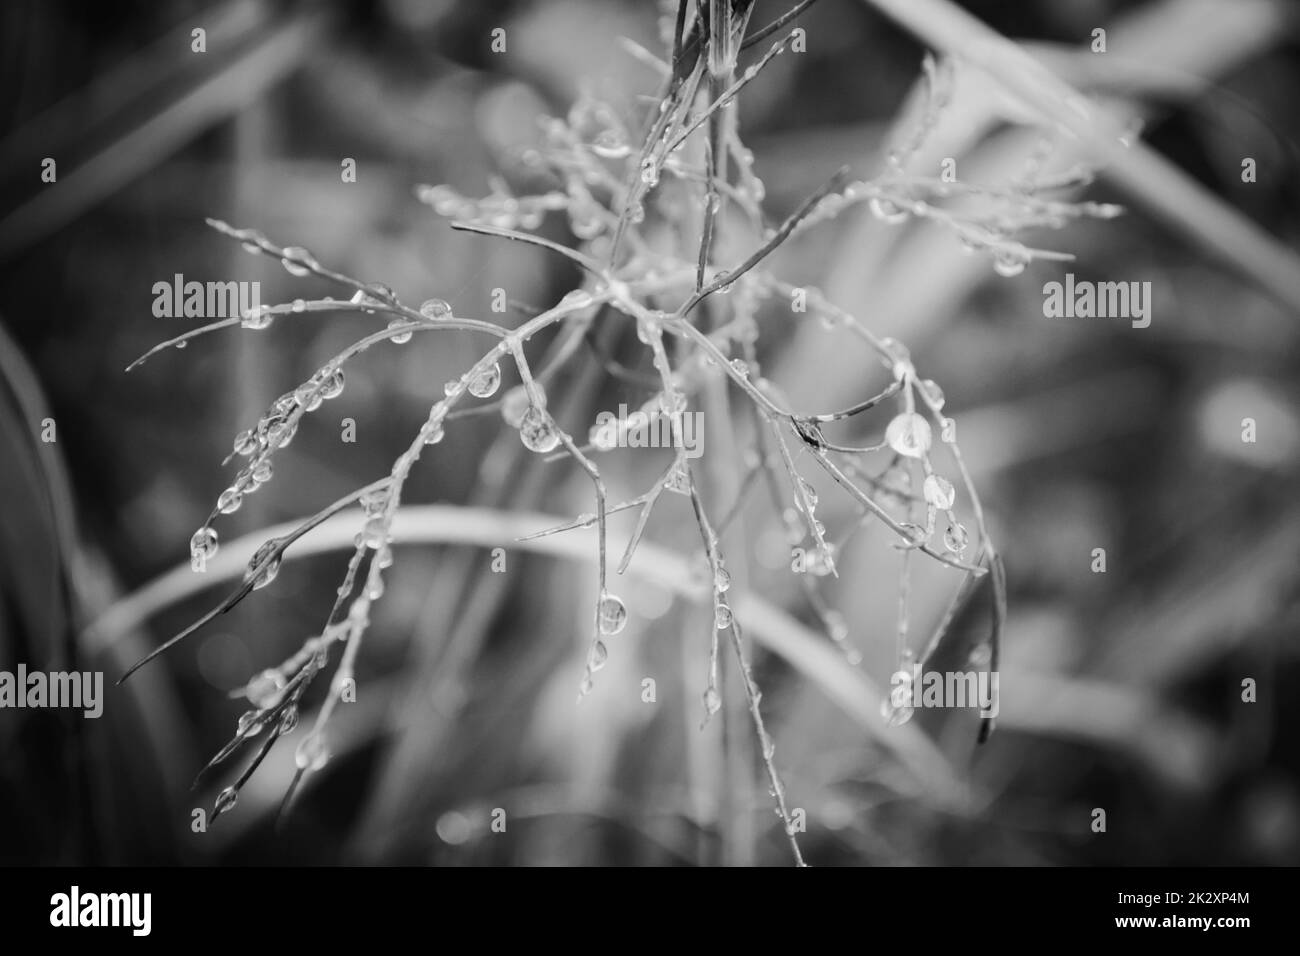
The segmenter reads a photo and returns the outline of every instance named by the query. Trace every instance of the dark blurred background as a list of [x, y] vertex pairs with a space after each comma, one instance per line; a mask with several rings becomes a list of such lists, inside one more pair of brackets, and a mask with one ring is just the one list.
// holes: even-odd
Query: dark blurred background
[[[617, 40], [626, 36], [660, 54], [656, 4], [606, 0], [156, 3], [13, 0], [0, 7], [4, 127], [0, 145], [0, 511], [0, 667], [103, 669], [109, 686], [127, 664], [209, 608], [218, 591], [188, 596], [115, 633], [90, 626], [123, 598], [187, 560], [187, 543], [224, 484], [218, 467], [235, 433], [356, 335], [353, 316], [211, 335], [125, 374], [130, 360], [187, 325], [151, 314], [155, 281], [258, 279], [264, 303], [341, 293], [319, 279], [296, 279], [203, 225], [206, 216], [257, 229], [350, 275], [390, 285], [408, 302], [439, 295], [464, 315], [486, 314], [493, 287], [540, 307], [574, 285], [573, 271], [534, 250], [452, 232], [413, 196], [417, 183], [447, 183], [472, 196], [513, 177], [543, 115], [563, 115], [585, 83], [632, 118], [657, 81]], [[888, 229], [868, 216], [848, 216], [784, 249], [783, 269], [910, 346], [919, 369], [942, 383], [1006, 562], [1010, 590], [1000, 731], [977, 751], [969, 720], [925, 725], [975, 796], [959, 813], [930, 799], [818, 688], [761, 651], [756, 664], [792, 803], [808, 811], [807, 857], [825, 864], [1294, 864], [1300, 860], [1298, 395], [1298, 315], [1204, 253], [1101, 177], [1085, 198], [1125, 203], [1129, 215], [1050, 234], [1080, 276], [1152, 280], [1157, 295], [1153, 325], [1044, 319], [1041, 286], [1063, 270], [1051, 262], [1004, 280], [930, 225]], [[458, 864], [786, 862], [762, 782], [720, 799], [718, 730], [697, 731], [705, 659], [703, 613], [645, 585], [622, 586], [633, 620], [594, 698], [574, 708], [590, 567], [520, 554], [501, 578], [468, 590], [478, 552], [454, 547], [403, 547], [360, 660], [358, 702], [338, 713], [336, 755], [277, 834], [274, 815], [293, 767], [290, 752], [273, 754], [230, 814], [205, 835], [191, 832], [190, 813], [225, 783], [191, 780], [230, 734], [242, 707], [225, 693], [285, 657], [321, 624], [346, 561], [338, 551], [287, 564], [278, 580], [109, 695], [97, 722], [37, 711], [0, 711], [0, 862], [316, 863], [375, 862]], [[960, 4], [1122, 115], [1144, 118], [1143, 139], [1294, 253], [1297, 237], [1297, 28], [1291, 3], [1184, 0], [970, 0]], [[806, 14], [807, 53], [783, 56], [742, 97], [741, 126], [778, 215], [790, 211], [842, 162], [867, 178], [918, 78], [924, 47], [863, 1], [822, 0]], [[224, 523], [223, 539], [304, 515], [383, 473], [478, 343], [442, 336], [368, 353], [327, 417], [308, 418], [267, 488]], [[766, 367], [798, 407], [839, 407], [861, 396], [862, 370], [819, 329], [772, 320], [759, 340]], [[879, 682], [887, 680], [895, 576], [879, 536], [826, 584]], [[408, 499], [465, 503], [485, 490], [481, 461], [502, 428], [496, 415], [460, 429], [421, 464]], [[978, 89], [952, 106], [972, 123], [944, 143], [975, 178], [1015, 172], [1013, 129], [980, 121]], [[755, 512], [749, 578], [805, 620], [783, 571], [785, 542], [770, 512]], [[562, 515], [590, 510], [588, 489], [567, 465], [501, 505]], [[615, 382], [579, 393], [589, 410], [640, 400]], [[942, 613], [941, 590], [917, 586], [917, 634]], [[658, 675], [659, 705], [647, 709], [635, 691], [644, 674]], [[955, 640], [986, 626], [978, 604], [958, 620]], [[790, 4], [760, 0], [754, 24], [776, 18]], [[1097, 26], [1109, 31], [1106, 61], [1086, 48]], [[823, 488], [828, 525], [852, 512]], [[356, 444], [337, 441], [340, 416], [357, 420]], [[487, 829], [492, 807], [509, 808], [507, 833]], [[690, 540], [670, 524], [650, 534], [669, 546]], [[1241, 157], [1258, 159], [1258, 182], [1241, 183]], [[1257, 419], [1258, 442], [1240, 441], [1241, 418]], [[1241, 702], [1242, 679], [1258, 681], [1258, 703]], [[1090, 830], [1092, 808], [1107, 809], [1107, 833]], [[41, 183], [43, 158], [57, 160], [57, 184]], [[506, 28], [507, 52], [490, 52], [493, 28]], [[357, 182], [340, 182], [342, 159], [356, 159]], [[1107, 549], [1107, 573], [1090, 571], [1095, 547]], [[193, 28], [205, 28], [207, 53], [191, 52]], [[56, 422], [57, 441], [39, 441], [44, 418]], [[563, 221], [543, 232], [570, 243]]]

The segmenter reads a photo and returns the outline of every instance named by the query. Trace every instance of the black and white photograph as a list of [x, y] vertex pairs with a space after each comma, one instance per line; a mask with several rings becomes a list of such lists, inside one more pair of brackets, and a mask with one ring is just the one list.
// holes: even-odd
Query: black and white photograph
[[7, 0], [0, 21], [0, 863], [41, 881], [35, 910], [0, 896], [5, 924], [166, 938], [167, 889], [256, 896], [307, 871], [387, 870], [400, 888], [447, 868], [854, 869], [858, 887], [967, 872], [982, 886], [1094, 870], [1089, 898], [1055, 903], [1115, 939], [1169, 927], [1233, 940], [1265, 924], [1249, 880], [1300, 862], [1300, 2], [1253, 0]]

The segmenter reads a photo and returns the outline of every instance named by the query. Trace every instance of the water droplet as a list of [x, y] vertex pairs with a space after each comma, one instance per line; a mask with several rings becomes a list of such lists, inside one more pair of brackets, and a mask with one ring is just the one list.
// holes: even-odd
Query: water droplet
[[609, 636], [617, 635], [625, 628], [628, 616], [626, 608], [622, 600], [613, 595], [605, 594], [601, 599], [598, 606], [598, 616], [599, 630], [602, 635]]
[[175, 344], [175, 348], [179, 350], [186, 348], [188, 343], [187, 340], [180, 340]]
[[300, 769], [310, 771], [317, 771], [323, 768], [330, 758], [329, 752], [319, 733], [312, 733], [301, 740], [295, 751], [295, 765]]
[[719, 562], [714, 574], [714, 587], [717, 592], [724, 593], [730, 589], [732, 581], [729, 571]]
[[197, 560], [209, 560], [214, 557], [218, 549], [218, 533], [210, 527], [203, 527], [194, 533], [190, 541], [191, 557]]
[[560, 438], [548, 415], [543, 409], [530, 405], [522, 417], [518, 426], [522, 443], [529, 449], [538, 453], [547, 453], [553, 451], [560, 443]]
[[217, 501], [217, 508], [220, 513], [225, 514], [231, 514], [238, 510], [242, 502], [242, 495], [236, 488], [228, 488], [222, 492]]
[[281, 264], [290, 275], [301, 277], [309, 275], [312, 270], [308, 266], [316, 266], [316, 261], [308, 251], [302, 247], [293, 246], [284, 248], [284, 257]]
[[237, 723], [236, 734], [241, 737], [255, 737], [265, 728], [258, 710], [250, 710], [241, 715]]
[[960, 555], [967, 547], [969, 536], [965, 527], [959, 521], [949, 525], [944, 535], [944, 544], [946, 549], [955, 554]]
[[593, 300], [591, 294], [585, 290], [580, 289], [576, 289], [567, 293], [561, 300], [561, 305], [578, 308], [587, 306], [591, 304]]
[[1024, 272], [1028, 261], [1024, 255], [1014, 250], [999, 250], [994, 257], [994, 270], [998, 275], [1009, 278], [1017, 276]]
[[580, 698], [588, 695], [592, 691], [594, 684], [589, 674], [585, 674], [580, 683], [579, 692]]
[[320, 383], [318, 377], [313, 377], [313, 379], [295, 389], [294, 396], [299, 405], [309, 412], [313, 411], [319, 407], [323, 400], [319, 387]]
[[[404, 344], [410, 341], [413, 336], [413, 330], [408, 329], [405, 331], [394, 334], [389, 337], [389, 341], [395, 344]], [[404, 326], [409, 324], [404, 319], [396, 318], [388, 321], [387, 328], [390, 330]]]
[[955, 431], [956, 427], [956, 423], [954, 419], [946, 418], [941, 421], [941, 439], [946, 443], [951, 444], [956, 441]]
[[306, 301], [300, 298], [292, 300], [291, 310], [295, 313], [301, 313], [305, 311], [306, 307]]
[[909, 213], [889, 200], [879, 197], [873, 197], [869, 202], [869, 209], [876, 218], [887, 224], [898, 224], [907, 220]]
[[646, 217], [646, 212], [644, 204], [639, 201], [633, 201], [627, 208], [628, 221], [637, 225], [643, 223]]
[[659, 183], [659, 170], [653, 158], [647, 158], [641, 166], [640, 175], [642, 183], [648, 187], [653, 188]]
[[814, 548], [809, 552], [807, 568], [809, 573], [815, 576], [824, 577], [831, 574], [834, 566], [836, 547], [833, 543], [827, 542], [824, 548]]
[[230, 810], [235, 806], [238, 797], [238, 793], [236, 789], [232, 787], [228, 787], [221, 791], [215, 800], [213, 815], [215, 817]]
[[272, 583], [278, 574], [282, 559], [282, 555], [276, 554], [279, 544], [278, 540], [273, 539], [261, 545], [250, 559], [245, 572], [244, 578], [245, 582], [252, 581], [254, 590], [260, 589]]
[[422, 429], [424, 445], [433, 445], [439, 443], [444, 437], [444, 429], [440, 421], [430, 420], [425, 423]]
[[369, 293], [367, 297], [367, 301], [372, 304], [379, 305], [385, 305], [398, 302], [396, 294], [392, 288], [382, 283], [372, 283], [367, 286]]
[[277, 731], [279, 735], [286, 735], [293, 732], [297, 727], [299, 720], [299, 714], [297, 706], [291, 704], [282, 712]]
[[608, 651], [606, 646], [603, 641], [597, 640], [593, 645], [590, 652], [588, 662], [589, 669], [593, 672], [600, 670], [606, 663], [608, 659]]
[[749, 366], [742, 359], [736, 358], [729, 363], [734, 372], [746, 379], [749, 374]]
[[[805, 478], [799, 477], [799, 485], [804, 497], [806, 497], [808, 507], [815, 510], [819, 501], [818, 494], [811, 484]], [[797, 500], [797, 505], [802, 508], [802, 500]]]
[[279, 703], [281, 693], [286, 684], [285, 678], [279, 670], [273, 669], [267, 669], [249, 680], [245, 688], [245, 695], [251, 704], [260, 710], [264, 710], [272, 707]]
[[919, 382], [918, 387], [924, 401], [936, 412], [940, 411], [945, 403], [945, 395], [940, 386], [933, 380], [927, 379]]
[[254, 330], [263, 330], [270, 326], [275, 315], [268, 306], [258, 306], [244, 310], [241, 319], [242, 327]]
[[268, 459], [261, 459], [252, 465], [250, 475], [254, 482], [259, 485], [267, 482], [271, 479], [273, 472], [272, 462]]
[[234, 440], [233, 447], [234, 452], [242, 456], [250, 455], [257, 449], [258, 445], [256, 438], [251, 430], [247, 430], [239, 432]]
[[359, 502], [367, 516], [374, 516], [380, 514], [385, 510], [388, 500], [387, 492], [381, 489], [367, 492], [360, 497]]
[[845, 618], [837, 611], [830, 611], [825, 614], [824, 623], [831, 639], [837, 643], [841, 643], [847, 639], [849, 631]]
[[951, 508], [955, 500], [955, 490], [950, 481], [938, 475], [932, 474], [926, 477], [923, 486], [923, 493], [928, 505], [945, 512]]
[[501, 372], [499, 364], [494, 363], [470, 380], [468, 387], [469, 393], [478, 398], [489, 398], [497, 392], [501, 381]]
[[327, 400], [333, 399], [342, 394], [345, 386], [345, 377], [342, 369], [336, 369], [331, 372], [326, 369], [321, 371], [320, 392], [321, 396]]
[[449, 318], [453, 315], [452, 307], [446, 301], [439, 298], [431, 298], [424, 301], [419, 307], [419, 311], [425, 318], [433, 320], [441, 320]]
[[728, 605], [724, 603], [719, 603], [715, 605], [715, 628], [718, 630], [724, 630], [728, 628], [732, 625], [734, 619], [732, 611]]
[[715, 687], [710, 686], [704, 693], [704, 704], [706, 712], [709, 716], [713, 716], [721, 709], [722, 703], [721, 695]]
[[907, 457], [918, 458], [925, 454], [931, 446], [932, 432], [929, 423], [917, 413], [902, 413], [894, 418], [887, 427], [885, 437], [888, 444], [899, 454]]
[[630, 152], [630, 148], [624, 141], [623, 137], [619, 131], [614, 129], [606, 129], [596, 136], [591, 150], [603, 158], [614, 159], [626, 157]]

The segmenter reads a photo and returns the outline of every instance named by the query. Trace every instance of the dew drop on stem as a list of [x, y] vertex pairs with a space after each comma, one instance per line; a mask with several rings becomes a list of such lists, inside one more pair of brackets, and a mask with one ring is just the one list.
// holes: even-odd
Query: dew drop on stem
[[[413, 336], [413, 331], [408, 328], [406, 331], [398, 332], [390, 336], [389, 339], [392, 343], [400, 345], [409, 342]], [[408, 324], [404, 319], [396, 318], [389, 321], [387, 327], [390, 330], [397, 329]]]
[[279, 701], [286, 682], [282, 673], [275, 669], [267, 669], [250, 679], [245, 687], [245, 695], [251, 704], [260, 710], [264, 710], [275, 706]]
[[192, 558], [199, 560], [209, 560], [216, 555], [218, 548], [218, 536], [216, 531], [209, 527], [203, 527], [193, 534], [190, 544]]
[[547, 413], [531, 404], [519, 422], [519, 430], [522, 443], [530, 450], [539, 453], [550, 453], [560, 444], [560, 438]]
[[1024, 272], [1027, 264], [1027, 260], [1024, 255], [1014, 250], [1001, 250], [995, 254], [993, 263], [995, 272], [999, 275], [1008, 278], [1017, 276]]
[[279, 541], [273, 540], [262, 544], [251, 558], [245, 572], [244, 578], [246, 582], [251, 581], [254, 590], [264, 588], [273, 582], [278, 573], [282, 560], [282, 554], [276, 553], [279, 546]]
[[602, 596], [598, 606], [598, 620], [599, 630], [602, 635], [611, 636], [619, 634], [626, 626], [628, 617], [626, 607], [621, 599], [608, 593]]
[[501, 380], [501, 372], [499, 363], [494, 363], [473, 377], [468, 384], [468, 390], [475, 398], [488, 398], [492, 396], [498, 391]]
[[238, 797], [238, 793], [236, 789], [232, 787], [227, 787], [219, 793], [214, 804], [214, 817], [231, 810], [236, 804]]
[[234, 440], [233, 449], [236, 454], [243, 456], [251, 455], [256, 449], [258, 445], [256, 438], [251, 430], [247, 430], [239, 432]]
[[952, 522], [944, 533], [944, 544], [946, 549], [955, 554], [959, 555], [965, 551], [968, 543], [969, 536], [965, 527], [960, 522]]
[[710, 686], [704, 693], [704, 704], [706, 712], [709, 716], [713, 716], [721, 709], [722, 703], [721, 695], [715, 687]]
[[900, 207], [891, 201], [880, 197], [873, 197], [869, 202], [869, 208], [873, 216], [884, 223], [892, 225], [900, 224], [908, 219], [909, 215], [908, 211]]
[[281, 261], [284, 268], [289, 274], [298, 277], [303, 277], [309, 275], [316, 264], [314, 257], [303, 247], [291, 246], [284, 249], [284, 256]]
[[431, 298], [424, 301], [420, 306], [419, 311], [425, 318], [433, 320], [442, 320], [452, 317], [452, 308], [446, 301], [439, 298]]
[[264, 724], [260, 719], [260, 713], [256, 710], [251, 710], [242, 714], [237, 723], [236, 734], [241, 737], [253, 737], [259, 735], [264, 728]]
[[935, 474], [930, 474], [925, 480], [923, 487], [923, 493], [928, 505], [945, 512], [951, 508], [955, 500], [955, 490], [952, 484], [947, 479]]
[[932, 440], [932, 432], [928, 421], [918, 414], [910, 412], [905, 412], [895, 417], [887, 427], [885, 437], [891, 448], [899, 454], [911, 458], [920, 458], [930, 449]]
[[264, 330], [270, 326], [274, 318], [274, 314], [269, 306], [256, 306], [245, 310], [240, 318], [242, 327], [253, 330]]
[[716, 569], [714, 575], [714, 587], [717, 592], [724, 593], [730, 589], [732, 581], [730, 573], [726, 568], [719, 564]]

